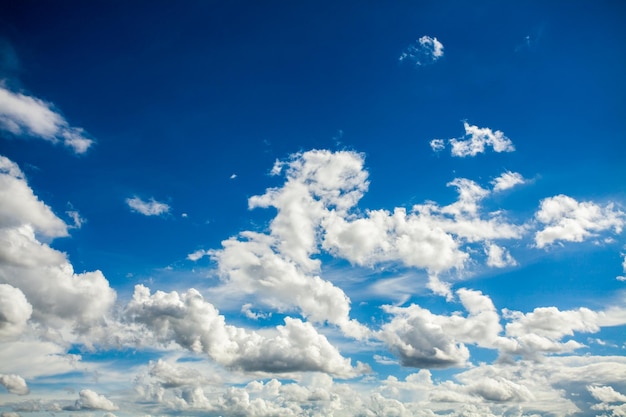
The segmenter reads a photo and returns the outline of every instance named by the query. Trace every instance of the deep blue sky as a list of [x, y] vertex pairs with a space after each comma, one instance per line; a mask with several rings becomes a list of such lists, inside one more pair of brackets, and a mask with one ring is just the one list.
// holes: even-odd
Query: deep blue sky
[[[624, 382], [589, 374], [586, 382], [575, 377], [586, 354], [598, 369], [626, 370], [624, 355], [625, 277], [626, 133], [626, 5], [621, 1], [480, 2], [244, 2], [3, 1], [0, 8], [0, 154], [19, 166], [24, 176], [3, 175], [29, 190], [69, 227], [67, 235], [51, 233], [35, 220], [36, 205], [7, 184], [2, 199], [3, 252], [0, 263], [0, 297], [23, 315], [0, 328], [0, 355], [12, 361], [12, 348], [27, 341], [37, 356], [51, 342], [60, 355], [81, 353], [84, 373], [72, 374], [62, 367], [37, 372], [24, 366], [0, 367], [0, 381], [10, 393], [0, 392], [0, 411], [19, 412], [24, 401], [61, 402], [68, 413], [99, 410], [121, 416], [178, 414], [271, 415], [222, 405], [228, 388], [273, 378], [310, 389], [326, 374], [336, 379], [330, 391], [345, 401], [335, 413], [385, 415], [389, 400], [399, 400], [408, 414], [422, 410], [509, 414], [519, 404], [527, 414], [562, 415], [591, 415], [593, 403], [619, 407], [626, 395]], [[229, 361], [209, 348], [193, 348], [189, 328], [159, 334], [155, 310], [148, 319], [135, 311], [131, 299], [137, 285], [182, 295], [193, 287], [234, 326], [269, 337], [294, 318], [320, 334], [353, 366], [353, 375], [329, 363], [306, 369], [291, 364], [288, 349], [258, 357], [245, 353]], [[357, 171], [369, 174], [360, 199], [343, 213], [314, 190], [315, 179], [297, 168], [319, 157], [336, 164], [363, 163]], [[99, 270], [117, 298], [95, 313], [60, 313], [59, 300], [71, 300], [81, 277], [69, 275], [49, 285], [48, 246], [78, 273]], [[462, 287], [491, 299], [501, 327], [490, 340], [483, 315], [460, 333], [449, 316], [474, 317]], [[452, 143], [473, 138], [467, 127], [506, 137], [512, 148], [499, 153], [488, 143], [483, 152], [463, 157], [453, 154]], [[196, 375], [175, 384], [153, 369], [158, 358], [180, 368], [192, 356], [202, 371], [221, 375], [219, 382]], [[435, 385], [410, 388], [424, 398], [389, 393], [387, 376], [403, 378], [429, 368]], [[456, 187], [445, 185], [462, 177], [483, 188], [477, 212], [458, 211]], [[535, 366], [535, 374], [569, 366], [573, 371], [542, 386], [530, 377], [508, 375], [507, 361], [517, 366]], [[300, 400], [295, 415], [330, 414], [328, 403]], [[62, 121], [48, 137], [33, 130], [47, 109]], [[83, 152], [61, 142], [75, 127], [93, 144]], [[21, 375], [30, 388], [29, 397], [17, 397], [2, 376]], [[247, 231], [259, 233], [273, 243], [258, 243], [265, 254], [245, 254]], [[280, 273], [257, 266], [239, 278], [243, 259], [271, 260]], [[137, 392], [137, 374], [166, 395], [158, 400]], [[498, 192], [492, 182], [506, 172], [519, 174], [520, 183]], [[32, 282], [20, 276], [35, 276], [59, 298], [37, 299]], [[301, 246], [311, 220], [314, 240], [304, 260], [290, 251]], [[24, 249], [14, 232], [30, 226], [37, 249]], [[289, 186], [301, 182], [324, 207], [323, 213]], [[336, 301], [322, 307], [337, 292], [345, 294], [349, 313], [335, 315]], [[415, 222], [403, 230], [390, 213], [402, 207]], [[279, 195], [264, 207], [248, 208], [272, 187]], [[364, 395], [359, 407], [338, 393], [343, 386]], [[361, 341], [346, 320], [355, 319], [371, 333]], [[134, 376], [124, 379], [111, 358], [127, 362]], [[412, 46], [423, 54], [421, 62], [400, 59]], [[132, 203], [162, 203], [161, 213], [139, 209]], [[497, 222], [496, 236], [484, 237], [487, 223], [466, 223], [480, 220]], [[332, 171], [333, 187], [349, 187], [345, 175]], [[112, 400], [117, 408], [80, 393], [86, 389]], [[429, 202], [435, 206], [430, 218], [411, 209]], [[208, 402], [191, 401], [185, 393], [200, 389]], [[419, 41], [443, 44], [440, 57]], [[487, 255], [491, 244], [504, 251], [499, 261]], [[284, 161], [282, 174], [270, 175], [276, 161]], [[356, 360], [368, 364], [373, 373], [357, 371]], [[384, 223], [375, 223], [376, 210], [387, 210]], [[541, 236], [550, 226], [559, 228], [542, 244]], [[446, 258], [446, 249], [456, 250], [462, 261]], [[31, 266], [14, 269], [11, 255]], [[217, 330], [194, 332], [213, 341]], [[443, 139], [444, 150], [431, 148], [432, 139]], [[279, 217], [295, 207], [300, 217]], [[450, 287], [446, 291], [434, 289], [437, 279]], [[74, 393], [54, 388], [62, 380]], [[276, 372], [278, 361], [294, 372]], [[128, 335], [143, 332], [146, 339], [139, 342]], [[238, 244], [229, 259], [228, 239]], [[436, 382], [455, 377], [455, 387]], [[503, 236], [508, 225], [517, 229], [511, 236]], [[554, 389], [543, 402], [538, 392]], [[399, 339], [416, 351], [403, 352]], [[442, 362], [435, 349], [453, 358]], [[404, 253], [402, 241], [416, 245]], [[189, 311], [182, 322], [195, 324]], [[338, 234], [340, 224], [353, 229]], [[380, 248], [368, 252], [361, 243]], [[94, 383], [93, 371], [104, 375]]]

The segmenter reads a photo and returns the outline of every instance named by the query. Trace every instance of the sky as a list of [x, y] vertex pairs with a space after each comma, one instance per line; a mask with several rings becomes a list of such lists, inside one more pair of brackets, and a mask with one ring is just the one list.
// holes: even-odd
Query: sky
[[626, 4], [619, 1], [434, 2], [288, 1], [4, 1], [0, 13], [0, 416], [5, 417], [54, 415], [108, 417], [204, 416], [626, 416], [626, 112]]

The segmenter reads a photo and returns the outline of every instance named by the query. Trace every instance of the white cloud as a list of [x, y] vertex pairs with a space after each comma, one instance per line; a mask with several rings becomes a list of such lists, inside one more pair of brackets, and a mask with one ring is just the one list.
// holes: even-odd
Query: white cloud
[[485, 251], [488, 257], [487, 261], [487, 265], [493, 267], [499, 268], [503, 268], [509, 266], [514, 266], [518, 264], [515, 260], [506, 249], [493, 243], [491, 243], [485, 246]]
[[[116, 295], [100, 271], [75, 273], [65, 254], [52, 248], [39, 240], [38, 235], [42, 235], [52, 238], [67, 235], [67, 225], [52, 212], [48, 206], [39, 201], [23, 177], [18, 167], [3, 156], [0, 161], [0, 260], [0, 284], [9, 284], [3, 286], [3, 293], [13, 293], [12, 303], [5, 306], [13, 321], [7, 326], [15, 330], [22, 326], [28, 315], [29, 305], [32, 309], [32, 320], [57, 328], [68, 326], [83, 332], [88, 331], [91, 325], [103, 318], [115, 301]], [[25, 303], [19, 293], [26, 297]]]
[[37, 198], [27, 183], [22, 172], [17, 165], [4, 156], [0, 156], [0, 226], [3, 228], [20, 226], [26, 224], [30, 225], [37, 232], [49, 237], [58, 237], [67, 236], [67, 225], [53, 213], [51, 209]]
[[619, 306], [614, 306], [601, 311], [596, 311], [583, 307], [573, 310], [562, 311], [555, 307], [539, 307], [526, 314], [516, 311], [503, 310], [504, 317], [510, 321], [506, 326], [506, 335], [515, 339], [517, 346], [508, 346], [504, 349], [505, 353], [519, 354], [534, 357], [541, 353], [556, 353], [569, 352], [584, 347], [584, 345], [572, 339], [565, 342], [560, 341], [566, 336], [572, 336], [576, 333], [597, 333], [601, 327], [607, 327], [618, 326], [626, 324], [626, 309]]
[[251, 311], [252, 305], [251, 303], [245, 303], [241, 308], [241, 312], [248, 318], [254, 320], [258, 320], [263, 318], [267, 318], [271, 316], [271, 313], [262, 313]]
[[78, 211], [74, 210], [70, 210], [66, 211], [66, 213], [72, 220], [74, 224], [70, 227], [78, 229], [82, 227], [82, 226], [86, 221], [80, 214]]
[[94, 141], [86, 137], [83, 129], [70, 126], [68, 122], [57, 112], [53, 108], [51, 104], [37, 98], [10, 91], [4, 85], [0, 84], [0, 127], [18, 136], [26, 135], [36, 137], [56, 143], [62, 141], [64, 145], [69, 147], [77, 154], [85, 153]]
[[620, 393], [616, 391], [610, 386], [588, 386], [587, 389], [596, 400], [607, 403], [622, 402], [622, 403], [626, 402], [626, 395]]
[[125, 314], [129, 321], [142, 324], [153, 334], [157, 341], [164, 344], [175, 342], [181, 346], [197, 353], [204, 352], [218, 363], [231, 368], [252, 372], [283, 373], [311, 371], [325, 372], [341, 377], [353, 377], [366, 369], [352, 368], [350, 360], [342, 357], [337, 349], [333, 346], [309, 324], [289, 317], [285, 317], [285, 325], [278, 326], [272, 335], [264, 335], [226, 324], [223, 316], [194, 289], [188, 290], [185, 294], [157, 292], [151, 295], [148, 288], [138, 285], [135, 289], [133, 299], [128, 305]]
[[432, 150], [436, 152], [443, 151], [441, 150], [445, 149], [445, 143], [443, 139], [434, 139], [430, 141], [429, 144]]
[[8, 391], [9, 393], [21, 395], [27, 395], [30, 391], [25, 381], [21, 376], [13, 374], [5, 375], [7, 374], [0, 374], [0, 385], [4, 386]]
[[444, 45], [435, 37], [423, 36], [414, 43], [408, 46], [402, 53], [399, 58], [400, 62], [406, 61], [411, 62], [418, 66], [434, 63], [444, 55]]
[[449, 140], [451, 147], [451, 152], [452, 156], [462, 157], [475, 156], [480, 153], [484, 153], [486, 147], [491, 147], [496, 153], [505, 152], [513, 152], [515, 148], [511, 140], [505, 136], [502, 132], [498, 130], [494, 132], [489, 128], [483, 128], [464, 122], [465, 136], [462, 138], [454, 138]]
[[32, 314], [32, 307], [21, 290], [10, 285], [6, 284], [0, 284], [0, 341], [21, 334]]
[[617, 209], [612, 202], [603, 206], [590, 202], [580, 202], [566, 195], [559, 195], [547, 198], [541, 201], [539, 210], [535, 215], [536, 220], [545, 225], [543, 229], [535, 233], [535, 242], [537, 247], [542, 248], [557, 241], [581, 242], [587, 238], [596, 236], [600, 232], [612, 230], [616, 233], [621, 233], [626, 220], [625, 213]]
[[202, 258], [211, 254], [211, 251], [203, 250], [204, 249], [199, 249], [187, 255], [187, 259], [195, 262]]
[[469, 313], [466, 318], [457, 313], [450, 316], [437, 315], [415, 304], [408, 307], [383, 306], [384, 310], [393, 316], [392, 320], [383, 326], [378, 335], [400, 359], [401, 365], [414, 367], [431, 368], [465, 367], [469, 359], [469, 351], [464, 343], [474, 344], [484, 347], [496, 347], [508, 342], [499, 336], [502, 329], [499, 323], [499, 316], [490, 298], [477, 291], [461, 289], [456, 292], [462, 304]]
[[519, 184], [524, 184], [526, 181], [520, 173], [508, 171], [502, 174], [491, 182], [494, 185], [493, 190], [495, 192], [503, 191], [514, 187]]
[[135, 197], [126, 199], [127, 204], [131, 209], [131, 210], [146, 216], [156, 216], [164, 214], [170, 212], [170, 207], [168, 204], [159, 202], [152, 198], [148, 201], [145, 201], [140, 198], [135, 196]]
[[117, 410], [120, 408], [110, 400], [103, 395], [100, 395], [93, 391], [88, 389], [84, 389], [79, 392], [79, 399], [75, 402], [74, 406], [66, 407], [67, 410], [101, 410], [110, 411]]

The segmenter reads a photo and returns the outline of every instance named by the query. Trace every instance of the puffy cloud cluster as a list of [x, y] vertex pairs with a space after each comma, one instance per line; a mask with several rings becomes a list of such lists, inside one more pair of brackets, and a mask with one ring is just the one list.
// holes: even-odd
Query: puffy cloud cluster
[[415, 304], [405, 307], [384, 306], [384, 310], [392, 315], [392, 319], [383, 326], [378, 336], [399, 357], [401, 365], [422, 368], [466, 367], [470, 352], [464, 343], [476, 344], [480, 346], [493, 348], [507, 343], [507, 340], [499, 336], [502, 329], [499, 315], [490, 298], [477, 291], [461, 289], [456, 292], [462, 304], [469, 314], [465, 317], [457, 313], [450, 316], [438, 315]]
[[592, 202], [580, 202], [563, 194], [541, 200], [540, 208], [535, 216], [536, 220], [544, 225], [542, 230], [537, 231], [535, 235], [535, 244], [540, 248], [550, 245], [557, 241], [581, 242], [590, 237], [596, 236], [598, 232], [612, 230], [616, 233], [620, 233], [626, 221], [626, 216], [621, 210], [617, 209], [612, 202], [602, 206]]
[[85, 153], [93, 143], [92, 139], [87, 138], [82, 128], [71, 127], [61, 114], [54, 110], [53, 105], [35, 97], [11, 91], [0, 83], [0, 128], [10, 132], [17, 136], [26, 135], [43, 139], [55, 143], [62, 141], [64, 145], [70, 148], [77, 154]]
[[74, 411], [81, 410], [99, 410], [112, 411], [117, 410], [120, 408], [106, 397], [88, 389], [84, 389], [79, 392], [79, 399], [71, 406], [65, 407], [66, 410]]
[[8, 391], [10, 393], [21, 395], [27, 395], [30, 391], [25, 381], [21, 376], [13, 374], [0, 374], [0, 385], [4, 386]]
[[349, 359], [343, 358], [339, 352], [323, 335], [319, 334], [311, 324], [287, 316], [284, 326], [277, 326], [275, 333], [271, 335], [264, 335], [241, 328], [226, 324], [225, 319], [212, 304], [205, 301], [198, 291], [191, 289], [182, 295], [175, 292], [166, 293], [158, 291], [153, 294], [145, 286], [137, 286], [132, 301], [128, 304], [125, 314], [128, 319], [134, 322], [143, 324], [158, 342], [165, 344], [172, 342], [198, 353], [203, 352], [218, 363], [227, 367], [252, 372], [286, 373], [308, 371], [326, 372], [341, 377], [351, 377], [367, 370], [360, 365], [356, 368], [352, 367]]
[[50, 208], [36, 197], [16, 164], [4, 157], [0, 158], [0, 297], [8, 299], [0, 308], [3, 313], [0, 322], [0, 335], [19, 333], [29, 319], [57, 328], [68, 326], [85, 333], [91, 325], [101, 320], [111, 308], [116, 298], [116, 294], [100, 271], [75, 273], [65, 254], [40, 241], [38, 236], [53, 238], [67, 235], [67, 225], [53, 213]]
[[[451, 147], [451, 155], [458, 157], [473, 157], [480, 153], [484, 153], [488, 147], [492, 148], [495, 153], [516, 151], [513, 143], [503, 132], [498, 130], [494, 131], [489, 128], [483, 128], [464, 122], [465, 135], [461, 138], [452, 138], [447, 141]], [[446, 145], [444, 139], [434, 139], [430, 141], [430, 145], [434, 152], [438, 152], [444, 149]], [[503, 178], [499, 187], [496, 182], [497, 191], [513, 180], [519, 181], [519, 178], [511, 177], [507, 178]]]
[[[289, 383], [273, 379], [262, 381], [255, 380], [236, 386], [225, 386], [214, 381], [201, 380], [191, 369], [180, 364], [151, 364], [150, 379], [141, 381], [136, 390], [142, 400], [155, 402], [166, 410], [175, 413], [203, 412], [209, 415], [288, 416], [428, 416], [443, 415], [456, 417], [472, 415], [489, 416], [583, 415], [593, 415], [593, 410], [620, 410], [623, 395], [612, 387], [623, 387], [623, 373], [626, 368], [626, 360], [622, 357], [576, 356], [572, 357], [548, 357], [539, 362], [523, 361], [507, 364], [480, 364], [457, 374], [455, 380], [437, 381], [427, 369], [406, 376], [403, 380], [390, 376], [381, 381], [363, 380], [356, 383], [338, 383], [327, 375], [313, 373], [298, 381]], [[584, 398], [587, 392], [602, 403], [591, 406]], [[167, 384], [178, 375], [174, 384]], [[158, 376], [153, 370], [160, 368]]]
[[146, 216], [157, 216], [168, 213], [170, 210], [170, 206], [165, 203], [159, 202], [152, 198], [148, 201], [145, 201], [140, 198], [136, 196], [134, 197], [126, 199], [126, 203], [131, 210]]
[[418, 66], [420, 66], [433, 63], [444, 56], [444, 46], [436, 37], [422, 36], [403, 51], [399, 58], [399, 62], [410, 62]]

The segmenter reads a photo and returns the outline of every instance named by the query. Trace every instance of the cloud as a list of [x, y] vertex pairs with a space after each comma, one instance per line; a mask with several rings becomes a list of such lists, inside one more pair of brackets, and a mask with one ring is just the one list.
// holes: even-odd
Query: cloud
[[201, 372], [194, 368], [182, 366], [176, 364], [172, 364], [159, 358], [156, 362], [151, 362], [150, 366], [149, 375], [157, 379], [161, 387], [168, 388], [174, 388], [188, 386], [192, 386], [209, 383], [210, 381], [207, 377], [203, 376]]
[[13, 227], [28, 224], [38, 233], [48, 237], [60, 237], [67, 236], [67, 225], [53, 213], [51, 209], [37, 198], [27, 183], [22, 172], [16, 164], [4, 156], [0, 156], [0, 203], [0, 226], [4, 228]]
[[486, 147], [491, 147], [496, 153], [507, 152], [513, 152], [515, 148], [511, 140], [505, 136], [501, 131], [493, 131], [489, 128], [483, 128], [464, 122], [465, 136], [461, 138], [454, 138], [449, 140], [451, 147], [451, 155], [459, 157], [476, 156], [477, 154], [485, 152]]
[[197, 261], [205, 256], [209, 256], [211, 253], [211, 251], [200, 249], [199, 249], [187, 255], [187, 259], [193, 261]]
[[0, 84], [0, 128], [8, 131], [17, 136], [25, 135], [40, 138], [54, 143], [61, 142], [78, 154], [85, 153], [93, 143], [92, 139], [87, 138], [83, 129], [70, 126], [68, 122], [57, 112], [53, 109], [53, 105], [37, 98], [8, 90], [4, 85]]
[[5, 374], [0, 374], [0, 385], [4, 386], [8, 391], [10, 393], [20, 395], [27, 395], [30, 391], [25, 381], [21, 376], [12, 374], [7, 375]]
[[517, 346], [507, 346], [504, 352], [508, 353], [525, 355], [529, 357], [536, 357], [540, 353], [556, 353], [569, 352], [584, 347], [584, 345], [572, 339], [565, 342], [560, 341], [566, 336], [572, 336], [576, 333], [597, 333], [601, 327], [607, 327], [618, 326], [626, 324], [626, 309], [619, 306], [614, 306], [601, 311], [596, 311], [583, 307], [577, 309], [562, 311], [555, 307], [539, 307], [530, 312], [525, 314], [518, 311], [503, 310], [504, 317], [510, 321], [506, 325], [506, 335], [515, 339]]
[[466, 367], [469, 359], [469, 351], [465, 343], [474, 344], [484, 347], [496, 347], [507, 342], [499, 336], [502, 328], [499, 322], [499, 316], [490, 298], [477, 291], [461, 289], [456, 292], [462, 304], [469, 314], [466, 318], [456, 314], [449, 316], [437, 315], [415, 304], [405, 307], [383, 306], [384, 311], [393, 316], [390, 322], [384, 325], [378, 335], [399, 358], [401, 365], [422, 368]]
[[88, 389], [84, 389], [79, 392], [79, 398], [73, 406], [65, 407], [66, 410], [74, 411], [83, 410], [99, 410], [112, 411], [117, 410], [120, 408], [103, 395], [100, 395], [93, 391]]
[[352, 367], [349, 360], [342, 357], [337, 349], [333, 346], [309, 324], [289, 317], [285, 317], [285, 325], [278, 326], [272, 335], [264, 335], [226, 324], [225, 319], [212, 304], [205, 301], [198, 291], [190, 289], [185, 294], [157, 292], [151, 294], [148, 288], [138, 285], [125, 313], [128, 320], [144, 325], [157, 341], [165, 345], [172, 342], [197, 353], [203, 352], [218, 363], [227, 367], [252, 372], [283, 373], [311, 371], [325, 372], [341, 377], [352, 377], [366, 370]]
[[405, 61], [413, 63], [417, 66], [425, 65], [434, 63], [444, 55], [444, 45], [435, 37], [423, 36], [415, 42], [409, 45], [402, 53], [399, 58], [400, 63]]
[[445, 149], [445, 141], [442, 139], [434, 139], [429, 142], [429, 144], [430, 146], [433, 151], [437, 152], [441, 151]]
[[0, 283], [3, 294], [12, 294], [11, 303], [3, 306], [10, 321], [3, 326], [5, 331], [10, 328], [13, 333], [22, 327], [32, 308], [31, 319], [38, 323], [57, 328], [69, 326], [85, 333], [95, 323], [105, 316], [115, 301], [116, 294], [100, 271], [87, 272], [76, 274], [65, 254], [52, 248], [38, 239], [40, 235], [52, 238], [67, 235], [67, 225], [36, 197], [16, 165], [6, 158], [0, 156]]
[[6, 284], [0, 284], [0, 341], [6, 338], [21, 334], [32, 314], [32, 307], [21, 290], [10, 285]]
[[541, 201], [539, 210], [535, 215], [536, 220], [544, 225], [543, 229], [536, 232], [534, 240], [537, 247], [542, 248], [557, 241], [581, 242], [587, 238], [596, 236], [600, 232], [612, 230], [616, 233], [621, 233], [626, 220], [625, 214], [610, 203], [602, 206], [592, 202], [580, 202], [563, 194], [547, 198]]
[[488, 257], [487, 261], [487, 265], [493, 267], [499, 268], [503, 268], [509, 266], [514, 266], [518, 264], [515, 260], [506, 249], [497, 245], [493, 243], [491, 243], [485, 246], [485, 251]]
[[82, 227], [82, 226], [86, 221], [80, 214], [78, 211], [74, 210], [70, 210], [66, 211], [66, 213], [72, 220], [74, 224], [70, 227], [73, 228], [78, 229]]
[[588, 386], [587, 389], [596, 400], [607, 403], [621, 402], [624, 403], [626, 402], [626, 395], [620, 393], [616, 391], [610, 386]]
[[152, 198], [148, 201], [144, 201], [140, 198], [135, 196], [135, 197], [126, 199], [126, 204], [130, 207], [132, 211], [142, 214], [146, 216], [158, 216], [169, 212], [171, 207], [167, 204], [159, 202]]
[[524, 184], [526, 181], [521, 174], [514, 172], [508, 171], [495, 178], [491, 183], [494, 185], [493, 190], [494, 192], [498, 192], [506, 190], [514, 187], [519, 184]]

